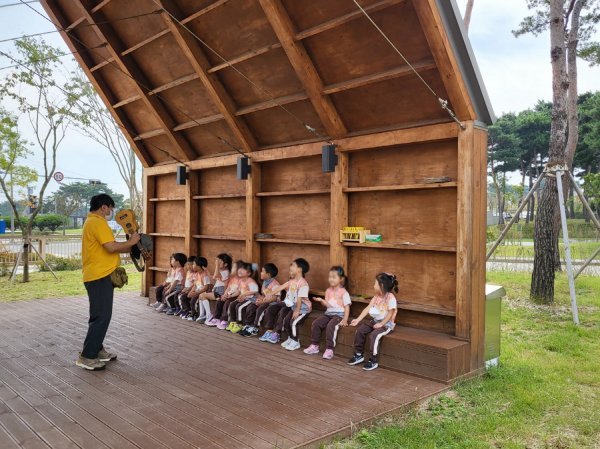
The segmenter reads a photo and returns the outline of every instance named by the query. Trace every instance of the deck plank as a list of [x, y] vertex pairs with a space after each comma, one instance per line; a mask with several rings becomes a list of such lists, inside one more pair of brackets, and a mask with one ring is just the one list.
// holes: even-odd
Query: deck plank
[[[349, 367], [341, 357], [328, 362], [317, 356], [307, 356], [300, 351], [288, 352], [279, 347], [157, 313], [135, 294], [118, 292], [106, 345], [120, 355], [104, 372], [92, 373], [78, 369], [73, 363], [81, 346], [87, 328], [88, 298], [78, 297], [4, 303], [0, 324], [0, 439], [7, 447], [106, 449], [168, 448], [255, 449], [302, 447], [347, 431], [351, 423], [358, 423], [392, 411], [446, 389], [444, 384], [382, 369], [368, 373], [356, 367]], [[31, 316], [44, 317], [32, 322]]]

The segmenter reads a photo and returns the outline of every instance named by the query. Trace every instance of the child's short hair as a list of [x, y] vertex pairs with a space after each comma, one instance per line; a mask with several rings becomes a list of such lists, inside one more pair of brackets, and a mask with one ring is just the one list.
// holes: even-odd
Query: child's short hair
[[[245, 263], [246, 262], [240, 259], [239, 259], [234, 262], [235, 266], [236, 264], [236, 269], [242, 268]], [[249, 271], [251, 272], [251, 268]], [[235, 272], [234, 275], [236, 274]]]
[[301, 268], [303, 276], [307, 274], [310, 268], [310, 266], [308, 262], [303, 258], [298, 258], [293, 261], [297, 266]]
[[250, 275], [254, 274], [253, 273], [253, 269], [252, 264], [241, 260], [236, 261], [236, 263], [237, 269], [244, 269]]
[[397, 293], [398, 291], [398, 282], [395, 274], [385, 273], [383, 272], [376, 275], [376, 279], [382, 292], [386, 294], [393, 291]]
[[278, 269], [276, 265], [272, 263], [268, 263], [263, 266], [264, 271], [268, 274], [269, 274], [271, 278], [275, 278], [278, 274]]
[[204, 257], [199, 256], [194, 258], [194, 262], [199, 266], [203, 268], [205, 268], [208, 266], [208, 262], [206, 258]]
[[220, 253], [222, 254], [218, 254], [217, 257], [219, 259], [224, 263], [225, 267], [229, 270], [231, 270], [232, 266], [232, 260], [231, 256], [225, 253]]
[[187, 261], [188, 263], [192, 263], [196, 260], [196, 256], [188, 256]]
[[342, 278], [342, 286], [347, 289], [349, 284], [348, 279], [342, 266], [332, 266], [329, 271], [333, 271], [337, 273], [340, 278]]
[[172, 256], [182, 267], [186, 264], [187, 260], [187, 258], [185, 254], [181, 253], [173, 253]]

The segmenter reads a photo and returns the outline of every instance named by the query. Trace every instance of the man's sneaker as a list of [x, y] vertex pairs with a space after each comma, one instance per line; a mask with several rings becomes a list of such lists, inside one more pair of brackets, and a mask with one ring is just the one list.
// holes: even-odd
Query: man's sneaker
[[353, 357], [347, 362], [348, 365], [352, 365], [353, 366], [361, 363], [364, 362], [364, 357], [363, 355], [359, 353], [355, 353]]
[[318, 354], [319, 352], [319, 346], [314, 344], [311, 344], [310, 346], [306, 348], [303, 352], [306, 354], [311, 355]]
[[215, 318], [213, 318], [207, 322], [206, 323], [207, 326], [212, 327], [217, 327], [220, 321]]
[[94, 371], [105, 370], [106, 364], [98, 359], [90, 359], [83, 357], [80, 355], [75, 363], [77, 366], [86, 370]]
[[244, 328], [238, 323], [234, 322], [232, 326], [231, 327], [230, 332], [234, 334], [238, 333]]
[[271, 330], [267, 330], [259, 339], [259, 341], [264, 342], [270, 341], [268, 340], [273, 332]]
[[171, 308], [169, 308], [166, 310], [166, 314], [169, 315], [175, 315], [175, 309]]
[[257, 336], [259, 332], [259, 328], [254, 326], [251, 326], [250, 329], [248, 329], [250, 336]]
[[117, 355], [113, 353], [110, 353], [103, 348], [99, 351], [98, 355], [98, 359], [102, 362], [104, 362], [113, 361], [117, 359]]
[[291, 342], [284, 348], [290, 351], [293, 351], [301, 348], [300, 342], [292, 339]]
[[225, 330], [228, 327], [227, 322], [227, 321], [222, 320], [224, 321], [219, 321], [218, 325], [217, 323], [217, 328], [221, 330]]
[[161, 303], [156, 309], [157, 312], [162, 312], [166, 309], [166, 305], [163, 303]]
[[287, 349], [287, 346], [293, 341], [291, 337], [288, 337], [288, 339], [282, 343], [281, 344], [282, 347], [286, 349]]
[[269, 336], [267, 341], [270, 343], [275, 344], [276, 344], [280, 341], [280, 337], [278, 333], [276, 332], [271, 332], [271, 334]]
[[326, 349], [323, 355], [323, 358], [329, 360], [331, 360], [334, 356], [334, 354], [333, 349]]
[[363, 367], [363, 370], [369, 371], [378, 368], [378, 364], [373, 357], [366, 362], [365, 363]]

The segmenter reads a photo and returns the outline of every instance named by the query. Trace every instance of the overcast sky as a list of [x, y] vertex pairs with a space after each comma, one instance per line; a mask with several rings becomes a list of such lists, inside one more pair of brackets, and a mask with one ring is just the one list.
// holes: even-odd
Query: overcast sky
[[[498, 116], [505, 112], [518, 111], [531, 107], [540, 99], [551, 100], [551, 79], [548, 35], [515, 38], [511, 32], [528, 12], [524, 0], [476, 0], [469, 32], [470, 39], [494, 109]], [[68, 177], [97, 178], [107, 183], [112, 189], [125, 194], [126, 189], [109, 154], [97, 144], [73, 131], [64, 142], [58, 156], [58, 169]], [[0, 41], [22, 35], [53, 30], [52, 24], [23, 5], [1, 7], [19, 0], [0, 0]], [[581, 61], [579, 67], [579, 92], [600, 90], [600, 67], [591, 68]], [[44, 36], [47, 42], [60, 48], [65, 52], [69, 51], [57, 32]], [[11, 42], [0, 43], [0, 50], [9, 52], [13, 48]], [[30, 164], [35, 168], [41, 169], [40, 158], [33, 157]], [[10, 61], [0, 55], [0, 67], [11, 65]], [[457, 0], [462, 11], [467, 0]], [[26, 122], [22, 122], [22, 132], [27, 137]], [[56, 189], [57, 184], [52, 180], [50, 191]], [[0, 70], [0, 79], [5, 76], [6, 70]], [[67, 62], [70, 57], [64, 57]]]

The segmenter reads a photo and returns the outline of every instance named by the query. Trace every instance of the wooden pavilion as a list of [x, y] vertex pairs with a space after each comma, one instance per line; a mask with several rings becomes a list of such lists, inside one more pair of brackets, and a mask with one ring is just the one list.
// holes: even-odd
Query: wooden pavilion
[[[454, 0], [359, 0], [358, 5], [352, 0], [42, 0], [43, 5], [123, 131], [144, 167], [144, 230], [155, 238], [155, 259], [144, 277], [143, 294], [163, 279], [171, 252], [205, 255], [211, 263], [217, 253], [225, 251], [248, 261], [277, 263], [282, 274], [292, 259], [303, 256], [312, 264], [307, 279], [315, 292], [326, 289], [328, 267], [342, 264], [350, 276], [352, 294], [369, 296], [376, 272], [396, 272], [400, 281], [398, 328], [382, 345], [382, 366], [445, 382], [481, 371], [484, 365], [485, 216], [486, 206], [486, 126], [494, 122], [493, 114]], [[361, 226], [383, 236], [381, 243], [340, 242], [339, 232], [344, 226]], [[338, 161], [333, 174], [322, 171], [322, 146], [334, 144]], [[242, 154], [248, 157], [251, 169], [247, 180], [237, 180], [235, 167]], [[187, 184], [176, 184], [176, 170], [186, 166]], [[350, 349], [350, 333], [339, 342]], [[353, 315], [365, 305], [356, 298]]]

